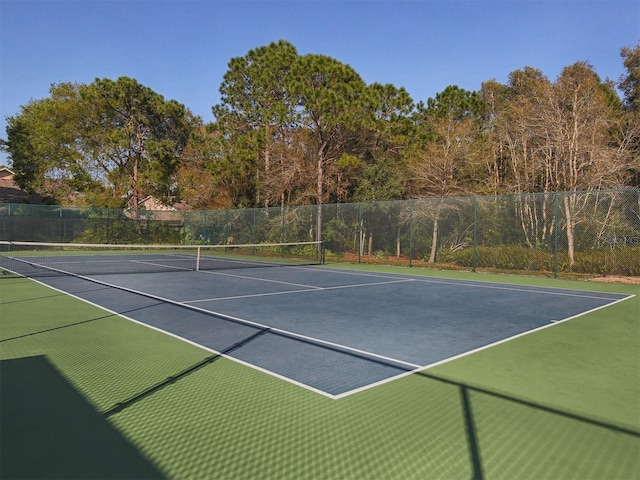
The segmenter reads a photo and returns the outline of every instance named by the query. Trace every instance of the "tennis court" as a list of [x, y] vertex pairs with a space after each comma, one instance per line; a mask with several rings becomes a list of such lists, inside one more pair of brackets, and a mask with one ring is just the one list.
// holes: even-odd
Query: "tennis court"
[[4, 274], [0, 280], [1, 440], [0, 477], [5, 478], [238, 478], [345, 479], [500, 478], [627, 479], [640, 477], [639, 358], [638, 287], [530, 278], [364, 266], [314, 265], [296, 249], [296, 259], [263, 259], [257, 268], [248, 264], [248, 252], [208, 271], [209, 254], [198, 270], [187, 252], [108, 253], [46, 249], [42, 252], [6, 252], [0, 257], [3, 267], [34, 278]]
[[511, 285], [497, 283], [426, 278], [422, 276], [333, 269], [304, 263], [304, 259], [274, 262], [252, 261], [245, 255], [228, 259], [228, 248], [221, 248], [215, 257], [197, 254], [197, 260], [185, 250], [105, 253], [93, 250], [30, 252], [11, 252], [3, 257], [4, 267], [25, 275], [37, 277], [42, 283], [135, 321], [331, 398], [339, 398], [520, 336], [626, 300], [630, 295], [555, 288]]

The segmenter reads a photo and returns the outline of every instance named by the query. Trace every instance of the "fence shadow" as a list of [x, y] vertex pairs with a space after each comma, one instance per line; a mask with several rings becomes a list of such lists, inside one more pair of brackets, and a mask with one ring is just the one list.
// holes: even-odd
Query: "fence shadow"
[[53, 366], [44, 356], [36, 356], [0, 361], [0, 424], [0, 478], [25, 479], [63, 478], [68, 479], [161, 479], [166, 477], [94, 409]]
[[637, 454], [640, 448], [640, 431], [572, 412], [452, 380], [423, 371], [415, 373], [416, 377], [445, 384], [456, 390], [460, 399], [461, 417], [464, 424], [472, 479], [477, 480], [498, 476], [506, 478], [637, 478], [640, 473], [640, 459]]

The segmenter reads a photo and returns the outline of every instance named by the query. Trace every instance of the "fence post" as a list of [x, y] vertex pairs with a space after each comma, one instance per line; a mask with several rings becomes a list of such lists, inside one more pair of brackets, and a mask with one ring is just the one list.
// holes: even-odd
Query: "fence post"
[[225, 213], [225, 223], [223, 233], [223, 240], [225, 244], [228, 244], [228, 241], [231, 235], [230, 214], [230, 210], [226, 208]]
[[204, 210], [200, 212], [203, 214], [198, 218], [199, 223], [198, 224], [198, 228], [197, 233], [198, 231], [197, 241], [201, 244], [207, 244], [211, 242], [205, 241], [207, 237], [208, 223], [207, 212], [208, 211]]
[[152, 243], [151, 232], [151, 215], [152, 211], [148, 210], [145, 210], [146, 230], [146, 241], [147, 245]]
[[559, 222], [558, 218], [559, 208], [559, 192], [556, 191], [554, 198], [554, 278], [558, 278], [558, 236]]
[[110, 217], [111, 209], [107, 208], [106, 211], [106, 222], [105, 237], [104, 242], [107, 244], [111, 243], [110, 242]]
[[188, 217], [188, 213], [187, 211], [183, 211], [182, 213], [181, 211], [181, 243], [184, 245], [188, 244], [187, 243], [187, 231]]
[[[285, 212], [286, 207], [283, 205], [281, 205], [281, 243], [285, 243], [286, 234], [286, 230], [285, 226], [286, 222], [286, 210]], [[281, 257], [284, 258], [285, 254], [285, 249], [284, 245], [282, 246], [281, 247]]]
[[410, 198], [410, 206], [409, 229], [409, 267], [412, 267], [413, 245], [413, 212], [414, 200]]
[[256, 214], [258, 209], [254, 207], [253, 209], [252, 207], [252, 220], [251, 235], [251, 239], [250, 243], [255, 244], [257, 243], [256, 236], [257, 238], [256, 219]]
[[12, 213], [11, 208], [12, 204], [10, 202], [8, 205], [8, 221], [7, 219], [8, 225], [8, 231], [7, 240], [10, 240], [8, 241], [14, 240], [14, 234], [13, 236], [14, 227], [14, 223], [12, 217]]
[[474, 195], [473, 198], [473, 264], [472, 271], [476, 273], [477, 267], [477, 196]]
[[59, 224], [60, 230], [59, 234], [60, 242], [64, 242], [64, 238], [63, 231], [64, 231], [63, 226], [63, 221], [64, 223], [63, 216], [63, 209], [61, 205], [59, 208], [59, 214], [60, 222]]
[[361, 201], [358, 205], [358, 264], [362, 263], [361, 262], [362, 248], [363, 250], [362, 239], [362, 226], [363, 228], [362, 221], [363, 223], [362, 214], [362, 203]]
[[285, 226], [286, 222], [285, 205], [281, 205], [280, 209], [281, 213], [281, 237], [280, 242], [283, 243], [285, 242], [286, 234], [286, 230]]

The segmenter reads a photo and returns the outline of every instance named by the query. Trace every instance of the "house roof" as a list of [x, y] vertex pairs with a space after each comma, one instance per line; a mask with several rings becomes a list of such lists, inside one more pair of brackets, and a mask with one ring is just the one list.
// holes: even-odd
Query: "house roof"
[[31, 194], [19, 188], [14, 182], [14, 172], [3, 166], [0, 170], [0, 203], [17, 203], [40, 204], [43, 199], [38, 195]]
[[1, 167], [3, 168], [0, 168], [0, 179], [2, 179], [13, 178], [15, 175], [15, 173], [9, 169], [5, 167]]

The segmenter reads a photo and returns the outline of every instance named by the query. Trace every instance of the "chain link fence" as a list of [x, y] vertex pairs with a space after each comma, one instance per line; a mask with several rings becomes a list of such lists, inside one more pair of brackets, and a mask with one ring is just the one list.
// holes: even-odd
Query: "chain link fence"
[[181, 232], [183, 221], [183, 213], [167, 211], [129, 210], [88, 207], [69, 207], [42, 205], [12, 204], [0, 204], [0, 240], [14, 241], [95, 243], [100, 244], [123, 244], [182, 243]]
[[327, 260], [476, 270], [527, 271], [558, 275], [575, 274], [640, 276], [640, 188], [618, 190], [419, 199], [399, 201], [277, 207], [252, 209], [178, 212], [5, 204], [0, 204], [0, 240], [101, 243], [192, 244], [239, 244], [299, 242], [323, 239]]
[[323, 236], [327, 250], [327, 257], [369, 263], [387, 263], [412, 266], [433, 266], [471, 269], [544, 272], [557, 275], [565, 273], [640, 276], [640, 189], [625, 189], [612, 191], [576, 192], [447, 198], [433, 198], [391, 202], [378, 202], [325, 207]]

